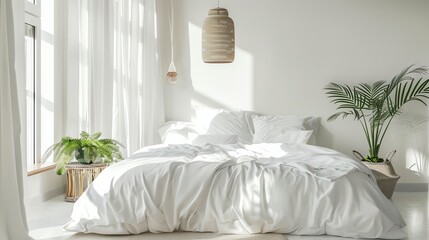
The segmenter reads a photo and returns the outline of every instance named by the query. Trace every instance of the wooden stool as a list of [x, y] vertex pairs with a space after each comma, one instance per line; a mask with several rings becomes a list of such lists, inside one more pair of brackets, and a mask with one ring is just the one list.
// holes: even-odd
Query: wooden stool
[[93, 181], [100, 173], [103, 170], [107, 167], [107, 164], [101, 163], [86, 164], [82, 164], [75, 162], [77, 163], [70, 163], [66, 165], [67, 177], [67, 189], [65, 199], [65, 201], [70, 202], [74, 202], [82, 195], [85, 190]]

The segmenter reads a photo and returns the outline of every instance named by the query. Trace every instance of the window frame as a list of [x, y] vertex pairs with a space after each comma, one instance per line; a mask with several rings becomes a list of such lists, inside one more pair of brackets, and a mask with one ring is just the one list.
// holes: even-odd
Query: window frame
[[[40, 90], [41, 80], [41, 15], [40, 0], [38, 1], [36, 0], [36, 4], [33, 4], [25, 0], [25, 10], [24, 23], [35, 27], [35, 35], [34, 37], [35, 41], [34, 48], [35, 46], [34, 57], [34, 90], [34, 106], [32, 106], [34, 109], [34, 114], [33, 124], [34, 128], [33, 137], [33, 143], [34, 153], [31, 153], [33, 157], [31, 164], [29, 155], [27, 158], [27, 172], [29, 173], [33, 171], [37, 166], [41, 164], [40, 137], [41, 132], [40, 129], [40, 112], [41, 94]], [[30, 106], [26, 106], [27, 109]], [[26, 121], [28, 118], [26, 115]]]
[[40, 4], [41, 0], [38, 1], [36, 0], [36, 4], [30, 3], [30, 2], [26, 0], [22, 0], [25, 1], [25, 12], [26, 14], [30, 14], [35, 16], [39, 18], [40, 20], [41, 13], [41, 9]]

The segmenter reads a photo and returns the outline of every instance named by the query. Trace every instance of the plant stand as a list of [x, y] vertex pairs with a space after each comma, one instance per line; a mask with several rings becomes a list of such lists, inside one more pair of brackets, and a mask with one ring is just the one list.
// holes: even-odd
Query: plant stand
[[67, 189], [65, 199], [66, 202], [74, 202], [82, 195], [85, 190], [93, 181], [100, 173], [102, 171], [107, 167], [107, 164], [101, 163], [86, 164], [82, 164], [75, 162], [77, 163], [70, 163], [66, 165], [67, 179]]

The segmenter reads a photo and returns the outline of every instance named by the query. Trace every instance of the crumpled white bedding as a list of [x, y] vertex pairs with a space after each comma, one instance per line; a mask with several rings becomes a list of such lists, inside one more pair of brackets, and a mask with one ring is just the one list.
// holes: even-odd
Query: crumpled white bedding
[[320, 147], [307, 145], [268, 144], [242, 145], [241, 144], [198, 147], [190, 145], [160, 145], [144, 148], [130, 157], [105, 169], [88, 188], [74, 205], [71, 221], [64, 225], [64, 230], [108, 234], [136, 234], [149, 231], [154, 232], [190, 231], [240, 234], [273, 232], [306, 235], [318, 235], [325, 234], [359, 238], [376, 238], [401, 239], [407, 235], [401, 230], [406, 224], [394, 204], [383, 195], [377, 186], [369, 169], [362, 164], [336, 151]]

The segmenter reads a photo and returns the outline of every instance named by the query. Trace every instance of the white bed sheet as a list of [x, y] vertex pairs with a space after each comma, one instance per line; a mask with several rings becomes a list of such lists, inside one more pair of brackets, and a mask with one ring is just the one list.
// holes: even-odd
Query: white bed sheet
[[401, 230], [406, 224], [394, 204], [383, 195], [377, 186], [369, 169], [362, 164], [336, 151], [311, 145], [259, 144], [247, 145], [236, 144], [229, 145], [197, 147], [190, 145], [161, 145], [145, 148], [130, 157], [105, 169], [88, 188], [75, 204], [71, 216], [72, 220], [63, 226], [65, 230], [106, 234], [137, 234], [148, 231], [155, 232], [190, 231], [242, 234], [272, 232], [305, 235], [318, 235], [325, 234], [359, 238], [377, 238], [400, 239], [407, 235]]

